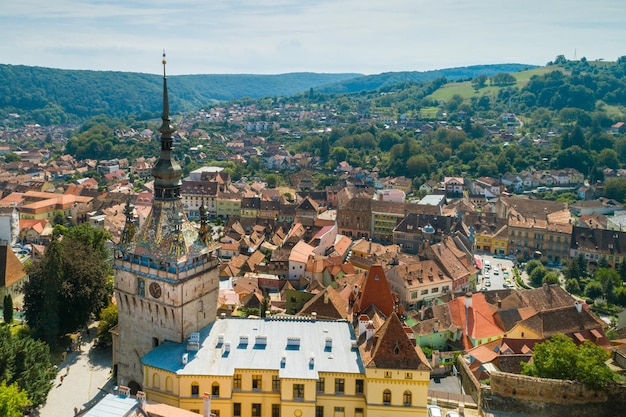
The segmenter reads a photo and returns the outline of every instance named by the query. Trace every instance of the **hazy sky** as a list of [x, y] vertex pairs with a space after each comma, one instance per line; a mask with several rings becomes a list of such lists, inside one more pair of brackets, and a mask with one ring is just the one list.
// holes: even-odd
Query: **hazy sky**
[[305, 71], [334, 73], [351, 72], [374, 74], [389, 71], [420, 71], [469, 65], [510, 62], [543, 65], [561, 53], [569, 59], [578, 58], [615, 60], [626, 53], [626, 0], [256, 0], [3, 0], [0, 16], [0, 63], [32, 65], [57, 68], [107, 70], [160, 73], [161, 50], [166, 49], [169, 74], [255, 73], [270, 74]]

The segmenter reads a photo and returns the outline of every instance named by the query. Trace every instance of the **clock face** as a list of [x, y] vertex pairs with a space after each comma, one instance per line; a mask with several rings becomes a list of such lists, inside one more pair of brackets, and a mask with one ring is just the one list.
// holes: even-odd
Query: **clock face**
[[150, 284], [149, 289], [151, 295], [155, 298], [160, 298], [162, 292], [161, 288], [159, 284], [155, 282], [154, 282]]

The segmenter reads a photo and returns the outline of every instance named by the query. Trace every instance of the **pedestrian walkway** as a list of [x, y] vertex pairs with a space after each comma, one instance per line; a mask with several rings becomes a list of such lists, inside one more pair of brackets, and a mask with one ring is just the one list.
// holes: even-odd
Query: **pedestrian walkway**
[[83, 332], [81, 350], [69, 352], [64, 360], [59, 366], [59, 370], [45, 404], [32, 412], [30, 416], [39, 417], [69, 417], [90, 407], [108, 392], [112, 392], [114, 383], [111, 373], [112, 363], [111, 348], [92, 347], [96, 332], [96, 328], [92, 324], [89, 333]]

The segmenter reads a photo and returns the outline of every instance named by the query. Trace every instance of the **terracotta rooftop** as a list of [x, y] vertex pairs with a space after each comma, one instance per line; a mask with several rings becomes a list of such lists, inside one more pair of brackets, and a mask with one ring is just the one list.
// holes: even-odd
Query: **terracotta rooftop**
[[366, 367], [371, 367], [388, 369], [427, 370], [431, 369], [426, 358], [420, 348], [415, 346], [410, 340], [402, 323], [396, 314], [392, 313], [374, 335], [370, 340], [360, 346], [363, 361]]
[[363, 286], [360, 290], [355, 306], [355, 310], [362, 311], [371, 305], [376, 306], [387, 318], [394, 311], [395, 303], [395, 299], [391, 292], [383, 269], [381, 265], [373, 265], [369, 270]]
[[4, 287], [4, 289], [26, 277], [26, 273], [22, 264], [13, 252], [10, 246], [6, 245], [0, 245], [0, 288]]

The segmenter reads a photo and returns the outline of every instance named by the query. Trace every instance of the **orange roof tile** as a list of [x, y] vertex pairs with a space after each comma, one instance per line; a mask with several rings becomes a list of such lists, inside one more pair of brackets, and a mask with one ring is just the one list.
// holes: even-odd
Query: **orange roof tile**
[[387, 317], [394, 311], [395, 301], [390, 289], [383, 269], [381, 265], [372, 265], [369, 270], [366, 278], [357, 300], [356, 308], [361, 311], [365, 310], [369, 305], [374, 305]]

